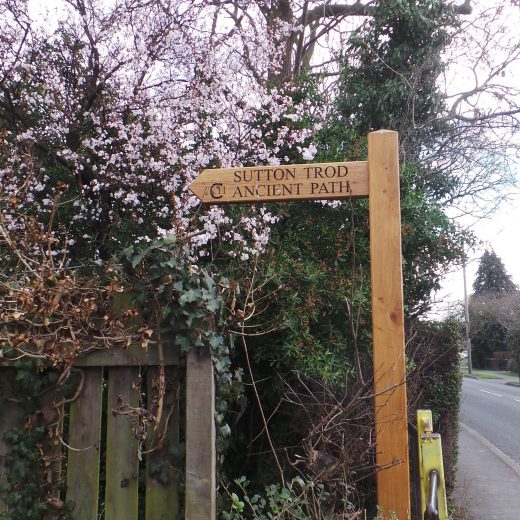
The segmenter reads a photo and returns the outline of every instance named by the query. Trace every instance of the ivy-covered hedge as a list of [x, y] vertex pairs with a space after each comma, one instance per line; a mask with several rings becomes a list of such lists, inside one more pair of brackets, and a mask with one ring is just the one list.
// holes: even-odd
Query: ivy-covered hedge
[[459, 366], [459, 355], [462, 345], [462, 336], [460, 323], [455, 320], [443, 321], [418, 321], [411, 326], [408, 334], [411, 339], [406, 347], [411, 368], [408, 383], [408, 398], [410, 427], [411, 470], [414, 481], [418, 482], [418, 469], [415, 422], [416, 409], [428, 409], [432, 410], [434, 431], [441, 434], [447, 492], [450, 493], [454, 486], [458, 449], [458, 419], [461, 394], [462, 376]]

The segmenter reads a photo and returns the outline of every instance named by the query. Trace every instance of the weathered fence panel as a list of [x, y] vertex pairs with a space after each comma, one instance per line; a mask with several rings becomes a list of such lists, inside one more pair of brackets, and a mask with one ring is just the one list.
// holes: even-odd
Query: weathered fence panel
[[[210, 356], [192, 352], [187, 355], [186, 374], [180, 369], [178, 351], [169, 344], [160, 357], [155, 348], [145, 350], [139, 345], [131, 345], [128, 349], [100, 350], [79, 358], [74, 365], [74, 371], [80, 373], [78, 391], [68, 410], [60, 406], [59, 424], [68, 423], [61, 442], [57, 437], [50, 440], [46, 455], [53, 461], [51, 477], [64, 484], [60, 500], [74, 503], [73, 520], [129, 520], [141, 518], [148, 520], [181, 520], [181, 502], [185, 506], [185, 520], [212, 520], [216, 517], [215, 492], [215, 445], [213, 368]], [[132, 413], [144, 406], [159, 418], [159, 424], [149, 424], [147, 439], [141, 438], [142, 464], [138, 456], [138, 441], [133, 430], [140, 427]], [[13, 398], [1, 411], [0, 436], [13, 426], [23, 426], [26, 418]], [[0, 369], [1, 389], [8, 390], [14, 381], [15, 369], [4, 364]], [[178, 452], [181, 438], [186, 441], [186, 468], [180, 467], [171, 453]], [[5, 479], [4, 459], [9, 448], [0, 438], [0, 485]], [[186, 392], [186, 405], [179, 405], [183, 388]], [[185, 497], [180, 496], [180, 483], [184, 479]], [[53, 406], [61, 397], [56, 396], [45, 406]], [[158, 400], [158, 387], [165, 391]], [[8, 507], [0, 501], [0, 512]], [[180, 409], [186, 410], [184, 418], [180, 416]], [[62, 421], [66, 411], [69, 419]]]

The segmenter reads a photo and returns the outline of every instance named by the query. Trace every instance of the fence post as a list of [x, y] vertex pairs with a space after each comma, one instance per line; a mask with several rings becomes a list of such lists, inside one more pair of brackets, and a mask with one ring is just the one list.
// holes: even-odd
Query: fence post
[[194, 347], [187, 353], [186, 382], [186, 475], [185, 520], [214, 520], [216, 516], [216, 455], [214, 414], [215, 410], [215, 389], [212, 360], [210, 355], [202, 352]]

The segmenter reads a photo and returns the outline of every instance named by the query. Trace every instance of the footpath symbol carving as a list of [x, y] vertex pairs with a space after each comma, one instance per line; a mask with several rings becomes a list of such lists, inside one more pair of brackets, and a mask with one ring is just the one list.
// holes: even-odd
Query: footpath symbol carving
[[243, 203], [307, 200], [358, 198], [368, 196], [368, 161], [349, 162], [243, 167], [219, 169], [206, 169], [193, 181], [189, 188], [202, 202], [210, 204]]

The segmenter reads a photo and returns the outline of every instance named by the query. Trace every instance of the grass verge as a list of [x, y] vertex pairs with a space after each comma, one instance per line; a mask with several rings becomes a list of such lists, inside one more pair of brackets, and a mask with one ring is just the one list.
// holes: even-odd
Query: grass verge
[[486, 371], [476, 370], [472, 370], [472, 374], [469, 374], [468, 370], [463, 368], [462, 371], [464, 376], [471, 377], [479, 379], [499, 379], [502, 378], [494, 373], [491, 373]]

